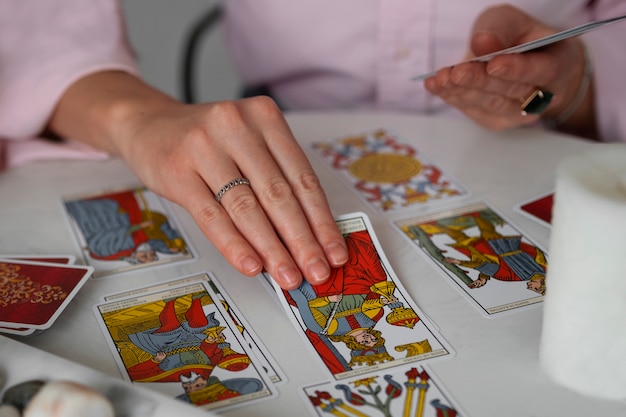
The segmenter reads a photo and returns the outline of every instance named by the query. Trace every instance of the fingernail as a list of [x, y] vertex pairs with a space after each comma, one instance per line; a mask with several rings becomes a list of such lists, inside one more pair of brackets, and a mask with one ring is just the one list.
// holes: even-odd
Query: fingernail
[[279, 282], [280, 286], [285, 289], [294, 289], [300, 285], [302, 278], [301, 274], [295, 267], [284, 265], [278, 268], [278, 276], [276, 277]]
[[326, 248], [326, 255], [330, 263], [335, 267], [339, 267], [347, 262], [349, 254], [345, 245], [336, 241], [329, 244]]
[[311, 283], [320, 283], [324, 281], [329, 277], [330, 273], [330, 268], [326, 262], [322, 258], [317, 258], [309, 263], [307, 267], [307, 277]]
[[241, 263], [241, 269], [244, 274], [249, 275], [255, 275], [261, 272], [262, 264], [256, 259], [250, 256], [246, 256]]

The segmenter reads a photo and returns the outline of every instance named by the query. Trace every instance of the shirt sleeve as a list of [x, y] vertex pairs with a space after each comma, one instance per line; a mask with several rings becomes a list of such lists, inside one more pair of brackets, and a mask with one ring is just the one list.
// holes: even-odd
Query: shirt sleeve
[[51, 1], [29, 0], [0, 0], [0, 138], [10, 140], [34, 138], [42, 132], [63, 92], [77, 80], [91, 73], [104, 70], [120, 70], [138, 74], [133, 54], [127, 42], [124, 21], [121, 14], [121, 6], [117, 0], [61, 0]]

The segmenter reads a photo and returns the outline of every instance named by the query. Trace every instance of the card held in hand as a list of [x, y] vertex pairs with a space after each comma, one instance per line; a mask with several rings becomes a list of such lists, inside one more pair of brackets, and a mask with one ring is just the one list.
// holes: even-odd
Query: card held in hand
[[349, 260], [343, 267], [335, 269], [327, 283], [314, 286], [305, 281], [296, 289], [288, 291], [276, 287], [281, 302], [294, 326], [305, 340], [311, 351], [335, 380], [345, 379], [366, 373], [452, 354], [451, 349], [429, 320], [417, 307], [399, 281], [382, 251], [367, 217], [361, 212], [338, 217], [337, 223], [345, 238], [349, 252]]

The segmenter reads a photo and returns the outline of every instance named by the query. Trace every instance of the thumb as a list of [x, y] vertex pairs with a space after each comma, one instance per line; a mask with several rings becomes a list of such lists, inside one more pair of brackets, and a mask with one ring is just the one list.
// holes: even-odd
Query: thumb
[[473, 28], [470, 42], [471, 52], [477, 56], [491, 53], [506, 48], [524, 43], [551, 33], [548, 28], [542, 25], [523, 11], [511, 5], [501, 5], [487, 8], [476, 20]]

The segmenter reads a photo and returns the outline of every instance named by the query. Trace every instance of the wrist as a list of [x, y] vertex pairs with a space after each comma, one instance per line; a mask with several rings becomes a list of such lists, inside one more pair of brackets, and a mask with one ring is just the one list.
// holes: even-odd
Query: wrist
[[579, 79], [578, 86], [573, 95], [565, 101], [563, 106], [555, 112], [545, 114], [541, 121], [549, 128], [554, 129], [592, 138], [595, 138], [596, 132], [593, 93], [592, 79], [593, 75], [593, 67], [587, 49], [581, 44], [583, 59], [583, 67], [582, 74]]
[[121, 71], [104, 71], [88, 75], [78, 80], [68, 88], [61, 98], [49, 122], [49, 128], [55, 133], [64, 138], [82, 142], [114, 155], [123, 154], [127, 142], [124, 138], [129, 137], [129, 133], [140, 116], [149, 112], [154, 108], [175, 101], [149, 86], [135, 76]]

